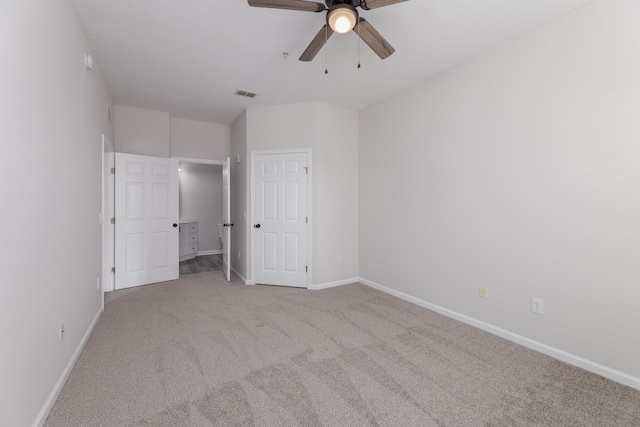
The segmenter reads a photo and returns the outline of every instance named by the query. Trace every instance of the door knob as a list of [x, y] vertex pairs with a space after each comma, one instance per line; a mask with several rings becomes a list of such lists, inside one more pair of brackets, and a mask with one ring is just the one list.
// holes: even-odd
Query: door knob
[[259, 224], [255, 224], [254, 226], [255, 228], [259, 228], [262, 226]]
[[175, 222], [173, 225], [174, 228], [178, 226]]

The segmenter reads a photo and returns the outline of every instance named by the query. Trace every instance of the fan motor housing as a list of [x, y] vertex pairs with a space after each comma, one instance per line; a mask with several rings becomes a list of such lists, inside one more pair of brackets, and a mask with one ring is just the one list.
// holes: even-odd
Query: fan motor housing
[[357, 0], [325, 0], [328, 9], [331, 9], [343, 6], [350, 6], [354, 8], [360, 5], [361, 2]]

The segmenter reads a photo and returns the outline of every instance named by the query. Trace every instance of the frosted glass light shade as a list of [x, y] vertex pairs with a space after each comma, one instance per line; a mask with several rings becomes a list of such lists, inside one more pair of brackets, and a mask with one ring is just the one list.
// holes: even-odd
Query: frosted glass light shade
[[332, 30], [337, 33], [342, 34], [346, 33], [352, 30], [356, 24], [357, 16], [357, 12], [347, 7], [340, 7], [330, 11], [328, 15], [328, 23]]

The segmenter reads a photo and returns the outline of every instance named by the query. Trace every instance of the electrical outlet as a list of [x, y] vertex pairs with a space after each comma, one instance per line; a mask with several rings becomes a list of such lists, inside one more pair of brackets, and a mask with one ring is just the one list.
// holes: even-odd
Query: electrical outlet
[[338, 258], [338, 262], [339, 264], [343, 264], [344, 260], [344, 259], [343, 255], [339, 255]]
[[531, 310], [532, 312], [543, 316], [544, 312], [543, 300], [538, 298], [532, 298], [531, 301]]
[[480, 298], [488, 299], [488, 288], [485, 286], [480, 286], [479, 290], [479, 294]]
[[60, 322], [59, 333], [59, 341], [62, 342], [64, 337], [65, 329], [65, 325], [63, 321], [61, 324]]

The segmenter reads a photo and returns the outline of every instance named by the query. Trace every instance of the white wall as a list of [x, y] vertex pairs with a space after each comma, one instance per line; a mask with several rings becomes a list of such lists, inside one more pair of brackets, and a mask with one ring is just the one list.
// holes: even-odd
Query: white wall
[[[358, 278], [358, 111], [335, 107], [324, 104], [317, 104], [317, 141], [314, 147], [313, 200], [313, 213], [314, 245], [313, 260], [314, 284], [323, 284]], [[338, 256], [342, 257], [344, 263], [338, 264]]]
[[230, 127], [218, 124], [173, 118], [169, 113], [153, 111], [125, 106], [117, 105], [115, 109], [115, 146], [117, 152], [162, 157], [178, 157], [207, 160], [226, 160], [230, 152]]
[[170, 158], [170, 117], [168, 113], [152, 111], [148, 110], [124, 106], [116, 105], [115, 110], [115, 145], [116, 152]]
[[[311, 231], [312, 245], [311, 284], [317, 286], [357, 278], [357, 229], [358, 196], [357, 175], [358, 117], [356, 111], [344, 109], [318, 103], [301, 103], [248, 109], [246, 113], [247, 157], [253, 151], [267, 150], [312, 149], [312, 200]], [[245, 230], [247, 234], [247, 265], [250, 265], [250, 245], [251, 225], [248, 220]], [[246, 172], [248, 188], [252, 178], [249, 164]], [[251, 200], [247, 198], [247, 213], [250, 218]], [[344, 263], [338, 265], [338, 255], [343, 255]], [[251, 280], [249, 271], [246, 278]]]
[[[247, 137], [247, 116], [245, 111], [237, 118], [231, 126], [230, 132], [231, 140], [231, 163], [230, 167], [231, 183], [231, 215], [233, 226], [231, 233], [231, 267], [246, 280], [247, 274], [247, 253], [250, 246], [248, 229], [247, 212], [248, 185], [247, 176], [248, 172]], [[240, 156], [240, 163], [237, 162], [237, 156]]]
[[317, 136], [317, 103], [302, 103], [252, 108], [247, 109], [247, 148], [249, 152], [261, 150], [311, 148], [315, 147]]
[[216, 251], [220, 249], [220, 241], [217, 225], [223, 223], [222, 166], [184, 162], [180, 162], [180, 178], [179, 211], [181, 220], [194, 220], [198, 222], [198, 252], [209, 251]]
[[170, 134], [171, 156], [187, 158], [217, 160], [224, 160], [229, 156], [230, 150], [230, 127], [225, 125], [187, 120], [183, 119], [170, 118]]
[[[113, 140], [113, 130], [106, 118], [107, 104], [114, 108], [99, 68], [100, 59], [96, 57], [96, 66], [91, 72], [84, 69], [84, 54], [92, 51], [69, 0], [20, 0], [0, 4], [0, 81], [2, 85], [0, 140], [4, 162], [0, 169], [3, 235], [0, 241], [0, 343], [0, 426], [28, 426], [41, 419], [53, 398], [52, 393], [101, 308], [101, 294], [96, 288], [96, 281], [101, 275], [101, 227], [97, 219], [101, 208], [101, 134]], [[58, 342], [59, 324], [64, 321], [67, 326], [64, 341]]]
[[[640, 387], [640, 342], [636, 331], [640, 316], [637, 305], [640, 300], [640, 166], [640, 42], [640, 3], [632, 0], [599, 0], [361, 112], [360, 128], [360, 175], [359, 237], [360, 277], [581, 358]], [[531, 313], [531, 296], [544, 299], [545, 315]], [[489, 300], [478, 298], [478, 285], [489, 286]]]

